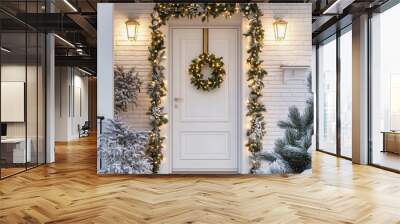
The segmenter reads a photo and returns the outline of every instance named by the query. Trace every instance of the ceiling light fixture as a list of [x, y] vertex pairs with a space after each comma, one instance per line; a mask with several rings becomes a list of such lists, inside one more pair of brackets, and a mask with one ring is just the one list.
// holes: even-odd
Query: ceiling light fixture
[[64, 3], [68, 5], [74, 12], [78, 12], [78, 11], [68, 0], [64, 0]]
[[12, 53], [10, 52], [12, 51], [4, 47], [1, 47], [1, 51], [8, 53]]
[[77, 48], [76, 51], [78, 54], [79, 55], [83, 55], [83, 49], [79, 48]]
[[92, 73], [89, 72], [83, 69], [78, 67], [78, 70], [85, 74], [90, 75], [88, 76], [92, 76]]
[[[324, 10], [322, 14], [339, 14], [341, 13], [337, 12], [338, 10], [339, 9], [335, 7], [339, 7], [338, 6], [338, 5], [341, 1], [342, 0], [337, 0], [332, 4], [328, 7], [328, 8]], [[334, 13], [331, 12], [332, 8], [333, 9], [335, 8], [337, 9], [336, 10], [336, 12]]]
[[56, 34], [53, 35], [63, 42], [73, 48], [76, 48], [76, 46], [62, 37]]

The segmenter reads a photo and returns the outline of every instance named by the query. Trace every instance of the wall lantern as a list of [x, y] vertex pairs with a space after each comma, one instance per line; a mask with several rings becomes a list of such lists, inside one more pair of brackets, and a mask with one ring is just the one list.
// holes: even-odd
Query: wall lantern
[[138, 21], [134, 19], [130, 19], [124, 24], [126, 24], [127, 36], [129, 40], [136, 40], [137, 38], [139, 25], [140, 25]]
[[288, 22], [287, 22], [282, 19], [278, 18], [278, 20], [277, 18], [273, 24], [275, 35], [275, 39], [279, 41], [284, 40], [286, 36], [287, 26]]

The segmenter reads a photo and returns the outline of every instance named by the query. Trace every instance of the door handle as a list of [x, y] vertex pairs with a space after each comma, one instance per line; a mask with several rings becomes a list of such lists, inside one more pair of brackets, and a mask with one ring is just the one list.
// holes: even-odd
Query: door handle
[[177, 109], [178, 108], [178, 104], [180, 100], [181, 102], [182, 98], [176, 97], [174, 99], [175, 104], [174, 102], [174, 108]]
[[174, 102], [178, 102], [182, 100], [182, 98], [176, 97], [174, 98]]

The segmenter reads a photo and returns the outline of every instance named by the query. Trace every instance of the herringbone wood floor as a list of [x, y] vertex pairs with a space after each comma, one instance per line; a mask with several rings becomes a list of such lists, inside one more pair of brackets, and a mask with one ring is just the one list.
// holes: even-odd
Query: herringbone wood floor
[[81, 141], [57, 145], [57, 162], [51, 165], [43, 166], [19, 175], [0, 181], [0, 223], [169, 223], [173, 224], [184, 223], [320, 223], [371, 223], [375, 224], [400, 223], [400, 175], [381, 170], [373, 167], [353, 165], [348, 161], [320, 153], [314, 153], [312, 173], [289, 176], [161, 176], [154, 177], [114, 176], [101, 177], [96, 174], [96, 147], [94, 138], [88, 138]]

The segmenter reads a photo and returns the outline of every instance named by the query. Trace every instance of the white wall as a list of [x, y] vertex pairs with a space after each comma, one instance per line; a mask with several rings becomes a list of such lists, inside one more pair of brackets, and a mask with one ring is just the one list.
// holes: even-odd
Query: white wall
[[56, 67], [55, 71], [56, 75], [55, 76], [55, 141], [67, 141], [69, 132], [68, 128], [69, 106], [69, 97], [68, 90], [70, 82], [70, 78], [68, 72], [68, 67]]
[[113, 77], [113, 40], [114, 34], [113, 19], [114, 3], [99, 3], [97, 9], [97, 78], [97, 115], [110, 119], [114, 118], [114, 111], [113, 107], [114, 101], [113, 92], [114, 94]]
[[[46, 128], [46, 163], [50, 163], [55, 162], [55, 41], [54, 34], [50, 33], [46, 35], [46, 60], [47, 64], [46, 69], [46, 73], [47, 73], [45, 78], [46, 86]], [[54, 6], [47, 1], [47, 5], [49, 6], [50, 11], [54, 11]]]
[[[281, 65], [298, 66], [312, 66], [312, 49], [311, 4], [293, 4], [263, 3], [259, 5], [264, 14], [262, 20], [265, 30], [265, 38], [263, 51], [260, 57], [264, 60], [263, 67], [269, 72], [264, 81], [265, 85], [263, 100], [267, 109], [265, 116], [267, 124], [267, 132], [264, 142], [264, 149], [272, 150], [276, 139], [283, 136], [283, 130], [279, 129], [276, 124], [280, 120], [286, 120], [289, 106], [296, 105], [302, 112], [307, 96], [306, 77], [310, 72], [304, 70], [285, 75]], [[128, 112], [122, 114], [123, 121], [133, 127], [140, 130], [148, 130], [150, 126], [149, 118], [146, 114], [150, 105], [150, 99], [147, 93], [147, 86], [150, 79], [150, 65], [147, 59], [150, 42], [150, 15], [153, 10], [153, 4], [140, 3], [134, 4], [121, 4], [114, 4], [114, 22], [112, 26], [114, 31], [113, 42], [113, 55], [107, 58], [113, 59], [114, 65], [122, 65], [127, 69], [134, 67], [139, 72], [139, 76], [144, 83], [136, 107], [131, 106]], [[272, 22], [276, 16], [289, 22], [285, 41], [275, 41]], [[138, 37], [136, 41], [127, 40], [125, 22], [130, 18], [136, 18], [140, 24]], [[112, 88], [112, 83], [102, 82], [100, 88], [108, 89]], [[162, 27], [164, 34], [168, 35], [168, 25]], [[247, 23], [244, 18], [241, 28], [245, 29]], [[242, 46], [247, 47], [248, 43], [244, 39]], [[246, 111], [244, 102], [242, 110]], [[246, 92], [242, 97], [247, 97]], [[243, 60], [248, 56], [244, 55]], [[164, 168], [161, 167], [161, 174]], [[102, 99], [98, 98], [100, 103]]]
[[[263, 100], [267, 109], [266, 117], [267, 127], [267, 132], [264, 143], [264, 149], [273, 149], [275, 139], [283, 136], [283, 130], [276, 126], [276, 123], [281, 120], [286, 120], [288, 107], [292, 105], [297, 105], [302, 112], [307, 98], [308, 90], [306, 84], [306, 76], [310, 71], [300, 70], [296, 72], [295, 76], [285, 76], [280, 66], [283, 65], [311, 66], [312, 62], [312, 39], [311, 4], [284, 4], [278, 3], [266, 4], [259, 4], [264, 14], [262, 21], [265, 29], [265, 38], [263, 52], [260, 57], [264, 60], [263, 67], [268, 73], [265, 79], [264, 96]], [[274, 17], [281, 17], [288, 22], [287, 34], [285, 41], [276, 41], [274, 37], [273, 25]]]
[[[113, 51], [114, 59], [114, 65], [122, 65], [126, 69], [130, 69], [134, 67], [143, 83], [141, 90], [138, 96], [137, 106], [130, 105], [127, 112], [120, 114], [121, 118], [133, 127], [138, 129], [149, 130], [150, 128], [149, 116], [146, 114], [150, 106], [150, 99], [147, 93], [147, 87], [151, 79], [150, 74], [151, 68], [149, 62], [147, 61], [148, 53], [148, 48], [150, 44], [150, 15], [153, 10], [154, 4], [139, 3], [141, 4], [115, 4], [114, 21], [114, 47]], [[136, 41], [131, 41], [127, 40], [125, 21], [134, 16], [140, 24], [138, 37]]]
[[[67, 141], [79, 138], [78, 125], [83, 125], [85, 121], [88, 121], [88, 78], [82, 75], [85, 75], [75, 68], [67, 67], [56, 67], [55, 96], [55, 122], [56, 126], [55, 139], [57, 141]], [[81, 101], [79, 104], [79, 89], [81, 95], [80, 99]], [[82, 107], [80, 112], [79, 107], [76, 106], [80, 104]]]
[[71, 107], [71, 117], [70, 124], [71, 130], [70, 128], [72, 139], [80, 138], [79, 137], [78, 125], [81, 126], [88, 120], [88, 77], [84, 77], [79, 71], [75, 70], [73, 78], [73, 82], [72, 84], [73, 88], [71, 88], [72, 93], [71, 99], [72, 99], [70, 107]]

